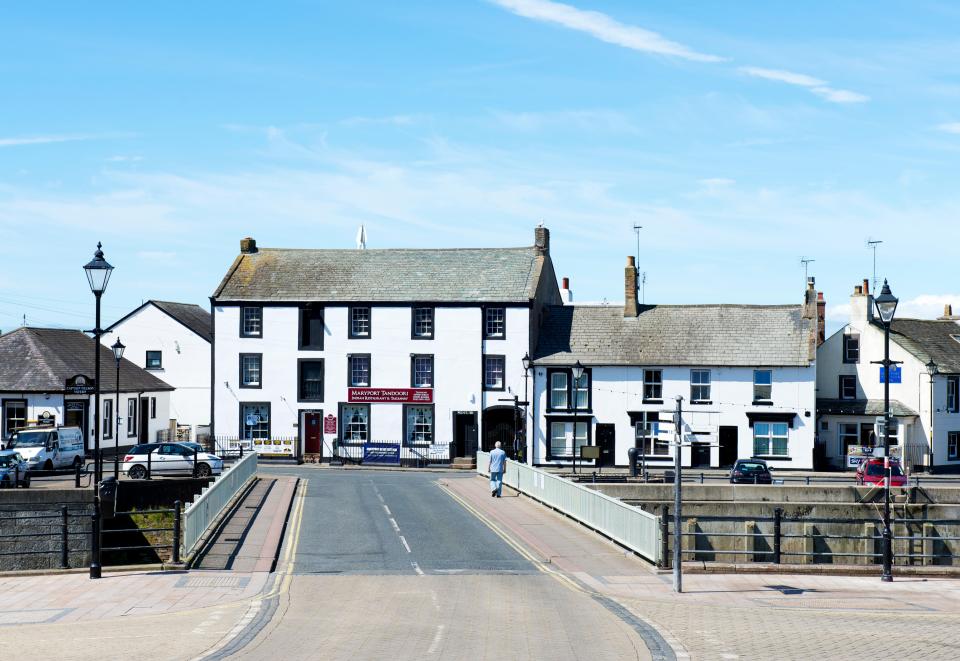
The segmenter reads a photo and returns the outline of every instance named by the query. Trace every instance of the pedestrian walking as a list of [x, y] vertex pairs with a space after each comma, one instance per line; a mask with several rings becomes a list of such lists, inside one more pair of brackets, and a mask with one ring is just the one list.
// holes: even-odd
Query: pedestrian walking
[[497, 441], [495, 444], [495, 449], [490, 453], [488, 469], [490, 474], [491, 497], [501, 497], [502, 485], [506, 459], [506, 453], [501, 448], [501, 442]]

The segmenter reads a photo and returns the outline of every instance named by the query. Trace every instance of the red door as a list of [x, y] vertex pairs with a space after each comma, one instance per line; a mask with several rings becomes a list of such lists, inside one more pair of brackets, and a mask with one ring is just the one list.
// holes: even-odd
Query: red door
[[304, 413], [304, 419], [305, 431], [304, 436], [305, 450], [305, 454], [321, 454], [322, 413]]

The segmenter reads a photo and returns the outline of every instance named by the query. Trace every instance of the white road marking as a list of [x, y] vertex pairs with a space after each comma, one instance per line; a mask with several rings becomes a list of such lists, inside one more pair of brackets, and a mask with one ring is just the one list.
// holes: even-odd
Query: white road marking
[[400, 533], [400, 529], [397, 523], [393, 517], [390, 517], [390, 522], [393, 528], [398, 534]]
[[410, 547], [405, 538], [403, 535], [400, 535], [400, 540], [407, 552], [410, 553], [412, 552]]
[[384, 504], [383, 507], [385, 511], [388, 516], [392, 516], [392, 514], [390, 510], [386, 504]]
[[411, 561], [411, 564], [416, 573], [421, 576], [425, 575], [424, 571], [422, 570], [416, 562]]
[[436, 632], [432, 642], [427, 652], [428, 655], [432, 655], [436, 653], [440, 646], [443, 636], [445, 628], [445, 624], [438, 624]]

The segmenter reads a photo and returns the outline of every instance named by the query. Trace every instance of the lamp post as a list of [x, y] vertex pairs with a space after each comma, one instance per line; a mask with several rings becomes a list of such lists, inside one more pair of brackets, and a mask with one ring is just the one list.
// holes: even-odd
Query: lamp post
[[933, 473], [935, 456], [934, 453], [934, 429], [933, 425], [934, 421], [934, 379], [938, 372], [938, 365], [932, 358], [925, 366], [929, 376], [930, 404], [928, 457], [928, 472]]
[[115, 479], [119, 479], [119, 467], [118, 442], [120, 430], [120, 365], [123, 354], [126, 347], [121, 342], [119, 336], [116, 342], [111, 346], [116, 362], [116, 408], [115, 415], [116, 419], [115, 426], [115, 437], [114, 474]]
[[898, 302], [897, 298], [892, 295], [889, 285], [885, 279], [881, 293], [875, 300], [875, 305], [884, 328], [884, 360], [882, 360], [884, 379], [884, 459], [886, 472], [884, 493], [883, 536], [883, 550], [882, 554], [883, 566], [881, 580], [885, 582], [892, 582], [892, 542], [890, 504], [890, 489], [891, 475], [890, 452], [891, 421], [890, 410], [890, 369], [896, 362], [890, 360], [889, 353], [891, 325]]
[[577, 452], [576, 441], [578, 418], [578, 396], [579, 384], [584, 372], [584, 367], [578, 358], [572, 370], [573, 381], [572, 396], [572, 401], [574, 412], [574, 422], [572, 443], [573, 453], [573, 473], [576, 474], [576, 458]]
[[529, 404], [528, 385], [529, 372], [533, 364], [533, 360], [530, 358], [529, 353], [525, 353], [522, 362], [524, 370], [524, 424], [523, 428], [524, 450], [524, 457], [527, 463], [532, 463], [529, 458], [533, 455], [530, 451], [528, 437], [528, 408]]
[[108, 284], [113, 268], [104, 258], [101, 243], [98, 242], [94, 257], [84, 268], [90, 288], [95, 297], [95, 327], [93, 331], [95, 348], [94, 403], [94, 477], [93, 485], [94, 495], [94, 513], [92, 519], [92, 528], [91, 561], [89, 573], [91, 579], [99, 579], [101, 575], [101, 560], [100, 537], [101, 511], [98, 487], [102, 474], [100, 454], [100, 338], [103, 332], [101, 328], [101, 298]]

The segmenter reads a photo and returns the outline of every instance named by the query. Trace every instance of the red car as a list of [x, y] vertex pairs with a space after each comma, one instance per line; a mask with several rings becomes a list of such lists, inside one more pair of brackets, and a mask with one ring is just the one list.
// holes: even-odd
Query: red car
[[[886, 474], [883, 458], [872, 458], [862, 462], [857, 469], [856, 474], [857, 484], [862, 485], [884, 485]], [[901, 469], [899, 462], [895, 460], [891, 460], [890, 464], [891, 476], [891, 487], [902, 487], [907, 485], [907, 478]]]

